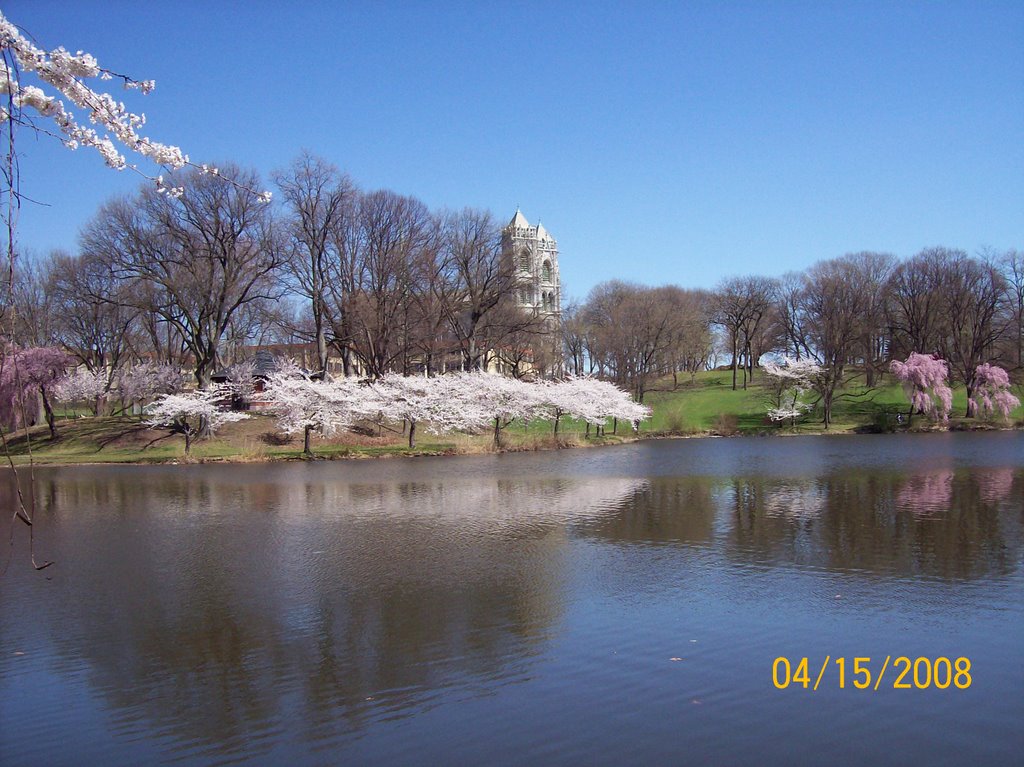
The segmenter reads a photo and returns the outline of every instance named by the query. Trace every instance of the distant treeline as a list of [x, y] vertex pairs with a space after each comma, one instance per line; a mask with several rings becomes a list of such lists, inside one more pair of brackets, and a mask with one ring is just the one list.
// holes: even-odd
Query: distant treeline
[[762, 356], [772, 353], [816, 360], [825, 370], [824, 398], [841, 386], [853, 367], [871, 384], [890, 362], [918, 351], [947, 359], [953, 379], [970, 388], [975, 368], [988, 361], [1019, 371], [1023, 362], [1024, 252], [969, 254], [959, 250], [931, 247], [906, 260], [882, 253], [859, 253], [822, 261], [797, 274], [730, 278], [711, 291], [610, 282], [595, 287], [584, 301], [565, 304], [560, 324], [523, 310], [516, 299], [524, 279], [502, 236], [502, 223], [486, 210], [432, 211], [419, 200], [389, 191], [363, 191], [329, 162], [305, 153], [273, 176], [276, 203], [263, 202], [261, 178], [235, 166], [223, 166], [216, 175], [186, 171], [160, 189], [147, 186], [134, 195], [106, 202], [82, 232], [77, 255], [60, 252], [18, 264], [3, 310], [14, 315], [10, 341], [20, 346], [62, 346], [90, 370], [115, 371], [140, 359], [183, 365], [205, 386], [218, 369], [237, 361], [251, 345], [305, 343], [314, 348], [315, 367], [326, 371], [329, 359], [341, 361], [339, 373], [380, 377], [389, 372], [410, 373], [497, 368], [513, 375], [597, 374], [629, 389], [639, 401], [657, 379], [732, 364], [734, 386], [746, 386]]

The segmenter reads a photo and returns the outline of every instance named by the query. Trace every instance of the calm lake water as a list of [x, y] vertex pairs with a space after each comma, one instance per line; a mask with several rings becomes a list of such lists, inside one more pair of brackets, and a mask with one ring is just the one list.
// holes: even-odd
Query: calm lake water
[[[15, 525], [0, 584], [0, 764], [394, 764], [1021, 765], [1024, 753], [1024, 434], [1000, 433], [650, 442], [614, 448], [476, 457], [297, 464], [36, 469], [36, 557], [57, 562], [39, 573], [30, 568], [25, 526]], [[970, 659], [970, 688], [893, 689], [892, 665], [877, 692], [852, 686], [853, 657], [869, 657], [873, 680], [886, 657]], [[773, 662], [808, 657], [812, 686], [826, 656], [849, 659], [844, 690], [832, 664], [815, 690], [773, 685]], [[11, 510], [13, 482], [3, 473], [0, 495]]]

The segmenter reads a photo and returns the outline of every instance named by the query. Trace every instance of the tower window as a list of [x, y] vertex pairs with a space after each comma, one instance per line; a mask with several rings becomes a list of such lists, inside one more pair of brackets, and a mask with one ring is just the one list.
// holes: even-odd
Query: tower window
[[546, 282], [550, 282], [552, 278], [552, 274], [551, 261], [545, 260], [542, 267], [542, 280]]
[[531, 261], [531, 256], [528, 250], [525, 249], [520, 252], [519, 259], [519, 268], [523, 271], [530, 271]]

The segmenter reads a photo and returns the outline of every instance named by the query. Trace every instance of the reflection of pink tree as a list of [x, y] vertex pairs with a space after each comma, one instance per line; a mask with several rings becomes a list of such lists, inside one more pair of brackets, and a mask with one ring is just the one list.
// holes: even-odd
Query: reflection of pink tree
[[954, 473], [952, 469], [943, 469], [924, 474], [910, 476], [896, 496], [896, 503], [898, 507], [909, 509], [914, 515], [926, 515], [942, 510], [948, 509], [951, 501]]
[[1010, 412], [1020, 405], [1020, 400], [1009, 391], [1010, 383], [1009, 377], [1006, 371], [1000, 367], [985, 363], [977, 367], [974, 374], [974, 383], [972, 396], [968, 403], [968, 410], [970, 416], [978, 415], [979, 408], [983, 417], [999, 412], [1004, 420], [1009, 420]]
[[935, 420], [946, 421], [952, 408], [952, 391], [946, 383], [948, 372], [948, 364], [943, 360], [928, 354], [919, 354], [915, 352], [910, 354], [906, 361], [894, 360], [891, 364], [891, 371], [902, 384], [911, 404], [911, 413], [921, 413]]
[[1010, 496], [1014, 479], [1014, 473], [1012, 468], [1006, 467], [981, 472], [977, 475], [980, 497], [983, 502], [993, 504]]

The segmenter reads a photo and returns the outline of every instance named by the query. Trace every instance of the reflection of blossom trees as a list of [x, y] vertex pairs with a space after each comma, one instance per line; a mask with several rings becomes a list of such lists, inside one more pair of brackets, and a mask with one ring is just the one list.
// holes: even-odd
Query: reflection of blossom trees
[[818, 516], [824, 510], [827, 500], [826, 494], [823, 487], [814, 479], [805, 479], [801, 481], [794, 481], [779, 485], [768, 492], [765, 499], [765, 513], [769, 516], [783, 517], [793, 519], [810, 518]]
[[908, 510], [917, 515], [926, 515], [948, 510], [952, 499], [954, 472], [950, 469], [940, 469], [927, 473], [913, 475], [907, 479], [896, 496], [896, 505], [898, 509]]
[[878, 470], [803, 479], [742, 477], [720, 483], [713, 493], [720, 523], [727, 522], [726, 550], [731, 558], [746, 563], [752, 560], [771, 565], [809, 565], [832, 570], [968, 578], [1007, 572], [1019, 556], [1023, 542], [1021, 520], [990, 500], [994, 497], [1013, 498], [1013, 483], [1022, 481], [1020, 469], [972, 470], [961, 479], [949, 468], [909, 476]]
[[55, 642], [59, 655], [84, 665], [90, 688], [121, 719], [161, 730], [169, 747], [207, 756], [227, 753], [266, 756], [260, 733], [284, 719], [297, 723], [299, 739], [331, 740], [358, 730], [380, 715], [403, 716], [421, 711], [439, 689], [476, 688], [496, 679], [520, 678], [564, 609], [564, 553], [569, 527], [610, 514], [646, 484], [644, 479], [595, 478], [591, 480], [518, 478], [442, 479], [412, 482], [294, 481], [296, 466], [252, 471], [237, 467], [198, 471], [137, 468], [132, 475], [109, 468], [41, 476], [36, 495], [49, 520], [53, 552], [74, 576], [46, 600], [34, 600], [28, 575], [11, 569], [13, 601], [5, 601], [5, 640], [27, 648]]
[[985, 503], [994, 504], [1004, 500], [1010, 497], [1014, 479], [1014, 472], [1012, 468], [1005, 467], [998, 469], [979, 470], [976, 476], [981, 500]]

